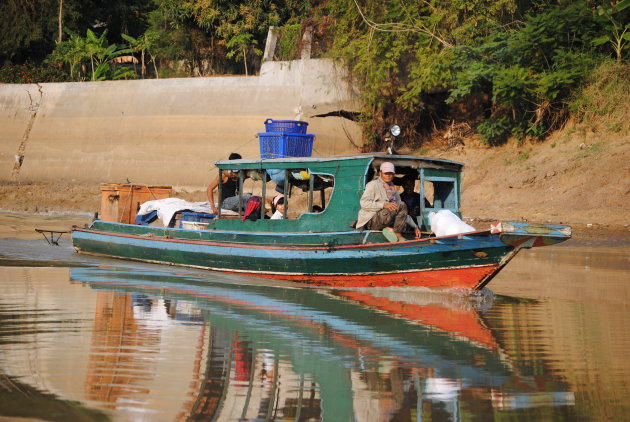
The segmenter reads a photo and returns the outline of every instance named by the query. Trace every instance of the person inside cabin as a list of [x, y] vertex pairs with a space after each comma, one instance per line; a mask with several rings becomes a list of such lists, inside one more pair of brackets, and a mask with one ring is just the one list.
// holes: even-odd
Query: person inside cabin
[[285, 199], [284, 195], [278, 195], [273, 198], [272, 203], [272, 208], [273, 214], [271, 218], [272, 219], [284, 219], [284, 207]]
[[404, 177], [402, 183], [403, 191], [400, 195], [401, 199], [405, 203], [407, 207], [408, 215], [415, 219], [419, 215], [420, 211], [420, 198], [419, 194], [415, 190], [415, 185], [416, 179], [409, 177]]
[[404, 240], [402, 233], [405, 231], [408, 224], [412, 225], [416, 238], [419, 238], [421, 234], [417, 225], [408, 216], [407, 207], [405, 203], [401, 198], [394, 183], [395, 168], [392, 162], [383, 162], [380, 166], [379, 177], [366, 184], [365, 189], [360, 201], [361, 208], [358, 214], [358, 218], [356, 226], [357, 229], [364, 227], [369, 230], [382, 230], [384, 236], [391, 242], [395, 242]]
[[[214, 197], [214, 190], [218, 189], [220, 176], [222, 185], [220, 203], [222, 209], [238, 212], [240, 200], [238, 191], [239, 183], [239, 174], [237, 170], [222, 170], [219, 175], [209, 186], [207, 190], [208, 199], [213, 213], [218, 215], [218, 211]], [[242, 159], [241, 155], [237, 153], [231, 153], [228, 159], [233, 160]], [[246, 204], [250, 194], [243, 194], [243, 204]]]

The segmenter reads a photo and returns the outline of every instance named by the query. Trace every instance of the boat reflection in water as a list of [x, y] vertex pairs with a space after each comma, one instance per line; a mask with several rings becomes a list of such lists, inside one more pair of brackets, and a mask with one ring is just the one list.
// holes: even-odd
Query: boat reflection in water
[[190, 373], [172, 372], [173, 383], [177, 377], [190, 390], [174, 405], [178, 420], [243, 420], [266, 419], [365, 421], [380, 420], [456, 420], [495, 415], [500, 411], [525, 409], [529, 417], [573, 414], [574, 397], [567, 386], [547, 375], [525, 376], [513, 365], [481, 318], [479, 309], [492, 304], [491, 294], [473, 299], [462, 296], [412, 289], [321, 290], [209, 282], [193, 273], [177, 274], [109, 268], [72, 268], [71, 281], [87, 284], [99, 293], [89, 360], [86, 390], [88, 400], [116, 410], [149, 407], [157, 401], [153, 360], [173, 358], [160, 348], [161, 338], [183, 326], [198, 328], [197, 348], [190, 353]]

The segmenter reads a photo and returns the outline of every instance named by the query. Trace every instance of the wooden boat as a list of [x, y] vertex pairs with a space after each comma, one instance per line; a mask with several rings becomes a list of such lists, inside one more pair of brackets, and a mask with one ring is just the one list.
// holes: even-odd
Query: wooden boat
[[[96, 220], [87, 228], [73, 228], [73, 244], [77, 252], [126, 259], [185, 266], [337, 287], [378, 286], [424, 286], [428, 287], [481, 289], [523, 248], [550, 245], [567, 240], [571, 235], [570, 227], [565, 226], [503, 221], [485, 229], [464, 234], [436, 237], [430, 233], [429, 213], [447, 209], [460, 216], [461, 181], [462, 163], [446, 160], [404, 155], [365, 154], [355, 156], [327, 158], [290, 158], [222, 161], [217, 163], [218, 169], [238, 172], [241, 193], [246, 182], [265, 199], [273, 186], [268, 174], [281, 175], [276, 180], [276, 188], [286, 193], [285, 219], [245, 218], [240, 213], [236, 216], [219, 215], [199, 222], [204, 230], [169, 227], [144, 226]], [[419, 188], [420, 203], [417, 222], [424, 235], [418, 240], [410, 233], [405, 241], [389, 243], [381, 232], [354, 229], [366, 181], [374, 179], [381, 162], [393, 162], [398, 177], [412, 177]], [[323, 212], [313, 212], [315, 204], [323, 208]]]

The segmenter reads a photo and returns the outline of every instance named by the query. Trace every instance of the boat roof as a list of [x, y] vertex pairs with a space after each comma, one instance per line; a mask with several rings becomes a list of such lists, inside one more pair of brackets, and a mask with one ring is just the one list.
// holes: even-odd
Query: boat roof
[[315, 157], [293, 157], [269, 159], [254, 159], [222, 160], [216, 162], [217, 167], [247, 168], [252, 166], [257, 167], [272, 168], [277, 164], [284, 167], [288, 164], [299, 164], [336, 162], [341, 163], [357, 160], [381, 162], [390, 161], [398, 165], [417, 168], [423, 167], [446, 168], [455, 169], [459, 171], [463, 168], [464, 164], [456, 161], [436, 158], [408, 155], [397, 155], [382, 153], [366, 153], [347, 156]]

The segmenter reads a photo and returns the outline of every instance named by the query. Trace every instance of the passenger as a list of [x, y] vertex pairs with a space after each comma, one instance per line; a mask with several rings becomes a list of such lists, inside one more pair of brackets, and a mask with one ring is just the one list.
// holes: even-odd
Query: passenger
[[[402, 232], [405, 231], [408, 221], [408, 217], [406, 204], [402, 201], [393, 182], [395, 174], [395, 166], [390, 162], [383, 162], [380, 167], [379, 178], [367, 183], [363, 194], [360, 201], [361, 208], [359, 212], [356, 226], [358, 230], [364, 226], [369, 230], [382, 230], [385, 237], [391, 242], [395, 242], [403, 240]], [[419, 238], [421, 234], [419, 228], [414, 224], [414, 229], [415, 237]]]
[[313, 205], [312, 210], [313, 213], [319, 213], [323, 211], [322, 207], [318, 205]]
[[413, 217], [417, 217], [420, 212], [420, 198], [419, 194], [415, 190], [415, 183], [416, 179], [408, 177], [404, 179], [402, 183], [403, 191], [400, 195], [402, 201], [406, 204], [409, 216]]
[[273, 198], [272, 203], [272, 211], [274, 211], [273, 215], [272, 215], [271, 219], [284, 219], [284, 207], [285, 199], [284, 195], [278, 195]]
[[[223, 170], [221, 173], [221, 178], [222, 188], [220, 202], [219, 202], [222, 209], [238, 212], [240, 200], [238, 191], [239, 181], [238, 171], [234, 170]], [[214, 198], [214, 190], [218, 188], [219, 182], [219, 175], [217, 178], [211, 183], [207, 189], [207, 194], [213, 214], [218, 214], [218, 210]], [[236, 160], [242, 158], [240, 154], [236, 153], [231, 153], [228, 160]], [[243, 194], [243, 204], [246, 204], [251, 195], [247, 194]]]

